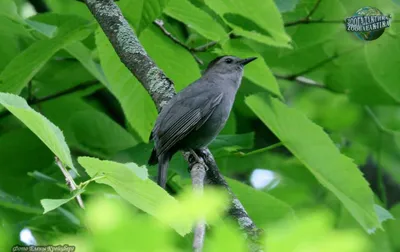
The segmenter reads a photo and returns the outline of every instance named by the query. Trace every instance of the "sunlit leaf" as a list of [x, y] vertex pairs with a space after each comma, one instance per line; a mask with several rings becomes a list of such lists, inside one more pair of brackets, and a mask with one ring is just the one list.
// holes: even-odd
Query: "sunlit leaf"
[[380, 228], [381, 226], [374, 208], [373, 194], [366, 181], [357, 166], [347, 157], [342, 155], [325, 132], [318, 126], [309, 120], [302, 114], [288, 107], [280, 101], [265, 94], [260, 94], [251, 96], [246, 99], [247, 104], [293, 154], [310, 170], [320, 183], [337, 196], [354, 217], [366, 231], [376, 228]]
[[6, 108], [20, 120], [41, 139], [54, 154], [65, 164], [70, 168], [77, 172], [73, 165], [71, 156], [69, 148], [65, 141], [63, 134], [60, 129], [51, 122], [45, 117], [31, 108], [24, 99], [18, 96], [12, 94], [4, 93], [0, 93], [0, 104]]
[[273, 0], [254, 0], [249, 3], [249, 2], [238, 0], [206, 0], [205, 3], [216, 12], [233, 28], [235, 34], [241, 35], [259, 42], [274, 46], [289, 47], [290, 38], [284, 30], [282, 18]]
[[193, 5], [189, 1], [185, 0], [171, 0], [165, 9], [164, 12], [168, 15], [184, 23], [198, 32], [203, 36], [211, 40], [215, 41], [219, 41], [224, 38], [227, 38], [227, 34], [224, 30], [222, 26], [220, 25], [214, 20], [207, 13]]
[[[136, 207], [152, 215], [161, 220], [163, 220], [158, 208], [164, 204], [170, 204], [171, 207], [178, 203], [176, 200], [154, 182], [149, 179], [143, 180], [141, 174], [138, 176], [132, 168], [133, 162], [129, 166], [111, 161], [103, 161], [95, 158], [85, 157], [81, 157], [77, 160], [85, 169], [88, 174], [92, 177], [101, 174], [106, 177], [96, 180], [96, 182], [111, 186], [118, 194]], [[184, 235], [190, 231], [190, 227], [168, 223], [172, 225], [172, 226], [179, 234]], [[145, 167], [140, 168], [145, 170]]]

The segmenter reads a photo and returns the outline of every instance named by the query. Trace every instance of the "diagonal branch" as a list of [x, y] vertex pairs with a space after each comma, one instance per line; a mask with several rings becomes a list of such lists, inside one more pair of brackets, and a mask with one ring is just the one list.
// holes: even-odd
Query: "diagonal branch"
[[322, 0], [317, 0], [314, 6], [309, 13], [305, 18], [306, 19], [310, 19], [311, 17], [315, 12], [319, 6]]
[[[206, 174], [206, 172], [203, 165], [200, 165], [200, 163], [194, 163], [194, 165], [190, 165], [190, 172], [191, 174], [193, 191], [197, 194], [201, 195], [203, 194], [204, 186], [204, 181]], [[206, 222], [203, 220], [199, 220], [194, 229], [194, 233], [193, 250], [195, 252], [201, 252], [204, 244], [205, 233], [206, 229]]]
[[[117, 54], [125, 65], [141, 83], [151, 96], [159, 111], [176, 94], [172, 82], [147, 54], [134, 32], [126, 21], [117, 5], [111, 0], [85, 0], [87, 6], [98, 22], [114, 48]], [[227, 188], [231, 195], [231, 207], [229, 212], [233, 218], [237, 220], [239, 224], [244, 230], [251, 243], [252, 251], [262, 251], [261, 246], [255, 242], [259, 238], [256, 234], [258, 230], [238, 200], [231, 191], [225, 180], [219, 171], [212, 154], [207, 149], [203, 158], [209, 168], [206, 174], [206, 180], [214, 184], [223, 186]], [[205, 171], [205, 166], [201, 164], [203, 168]]]

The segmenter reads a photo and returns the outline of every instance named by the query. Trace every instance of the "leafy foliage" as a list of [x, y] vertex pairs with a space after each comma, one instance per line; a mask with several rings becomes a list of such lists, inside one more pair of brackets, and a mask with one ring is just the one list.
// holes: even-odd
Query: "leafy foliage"
[[[209, 147], [230, 187], [257, 226], [265, 231], [259, 235], [266, 251], [399, 251], [400, 139], [400, 91], [398, 83], [399, 23], [394, 21], [379, 39], [366, 43], [344, 29], [343, 21], [361, 7], [372, 6], [396, 18], [400, 13], [397, 1], [385, 0], [350, 1], [272, 0], [119, 0], [118, 5], [148, 54], [173, 82], [177, 92], [200, 77], [206, 63], [218, 56], [226, 54], [259, 58], [247, 66], [231, 115], [223, 131]], [[205, 218], [208, 225], [204, 245], [205, 251], [247, 251], [247, 242], [236, 224], [247, 220], [226, 218], [230, 201], [225, 191], [207, 187], [203, 196], [191, 193], [188, 166], [181, 155], [176, 154], [170, 163], [167, 192], [153, 182], [157, 167], [146, 165], [153, 145], [148, 140], [157, 113], [155, 105], [145, 89], [120, 60], [111, 44], [83, 2], [72, 0], [2, 0], [0, 4], [0, 124], [0, 251], [9, 251], [14, 244], [40, 245], [55, 244], [75, 245], [78, 251], [121, 251], [127, 249], [138, 251], [188, 251], [192, 249], [192, 225]], [[56, 155], [70, 171], [79, 188], [71, 192], [54, 160]], [[50, 10], [45, 13], [36, 13], [34, 8], [40, 1]], [[80, 194], [86, 206], [84, 211], [74, 200]], [[162, 20], [164, 30], [154, 23], [157, 18]], [[28, 241], [24, 235], [28, 231], [33, 235]]]

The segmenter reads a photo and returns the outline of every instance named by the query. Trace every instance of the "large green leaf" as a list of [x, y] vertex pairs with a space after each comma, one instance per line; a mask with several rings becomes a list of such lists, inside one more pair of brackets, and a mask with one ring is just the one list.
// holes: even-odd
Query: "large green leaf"
[[300, 0], [274, 0], [274, 1], [278, 8], [281, 13], [292, 11], [294, 10], [299, 1]]
[[71, 197], [63, 199], [42, 199], [40, 202], [44, 210], [43, 214], [45, 214], [67, 203], [75, 198], [82, 193], [83, 193], [83, 190], [76, 190]]
[[261, 94], [251, 96], [246, 99], [246, 103], [255, 113], [272, 131], [291, 152], [304, 164], [323, 186], [335, 194], [344, 205], [365, 230], [370, 231], [381, 226], [374, 208], [373, 194], [362, 174], [356, 165], [347, 157], [341, 154], [330, 138], [323, 131], [320, 127], [310, 121], [302, 114], [293, 109], [289, 108], [280, 101], [265, 94]]
[[79, 61], [65, 60], [51, 60], [37, 73], [32, 82], [33, 86], [32, 87], [34, 91], [33, 95], [38, 98], [47, 96], [55, 94], [75, 87], [81, 84], [86, 83], [93, 82], [94, 78], [82, 65]]
[[18, 96], [12, 94], [4, 93], [0, 93], [0, 104], [6, 108], [19, 119], [42, 140], [53, 153], [65, 164], [76, 172], [77, 172], [74, 167], [68, 146], [66, 143], [63, 135], [59, 128], [42, 115], [34, 110], [28, 105], [24, 99]]
[[22, 199], [9, 194], [1, 190], [0, 191], [0, 206], [25, 213], [32, 214], [37, 214], [41, 213], [40, 208], [33, 206], [30, 205], [22, 200]]
[[272, 93], [272, 94], [281, 98], [282, 96], [280, 92], [279, 87], [276, 80], [268, 66], [266, 64], [262, 56], [257, 53], [245, 44], [239, 40], [231, 40], [221, 46], [224, 50], [224, 54], [228, 54], [233, 55], [244, 58], [251, 57], [258, 57], [258, 59], [253, 62], [249, 64], [245, 67], [244, 76], [256, 84]]
[[399, 251], [400, 249], [400, 242], [397, 235], [398, 234], [400, 233], [400, 204], [396, 204], [390, 211], [393, 216], [394, 216], [395, 220], [388, 221], [385, 226], [385, 229], [388, 234], [393, 250], [394, 251]]
[[[173, 206], [177, 204], [176, 200], [154, 182], [149, 179], [144, 180], [136, 174], [136, 171], [131, 167], [136, 165], [132, 163], [129, 166], [111, 161], [103, 161], [98, 159], [87, 157], [81, 157], [77, 160], [85, 169], [88, 174], [92, 177], [102, 174], [106, 177], [96, 180], [96, 182], [111, 186], [120, 196], [138, 208], [162, 220], [164, 216], [159, 210], [159, 208], [169, 204]], [[179, 234], [184, 235], [191, 230], [181, 225], [176, 226], [172, 226]], [[136, 167], [136, 169], [147, 169], [144, 167]]]
[[209, 15], [204, 11], [198, 8], [186, 0], [171, 0], [165, 9], [164, 12], [168, 15], [184, 23], [195, 30], [203, 36], [211, 40], [218, 41], [227, 38], [227, 34], [221, 25], [218, 23]]
[[102, 31], [99, 30], [96, 34], [96, 41], [102, 66], [105, 74], [110, 85], [110, 90], [118, 100], [122, 107], [128, 122], [144, 141], [148, 141], [149, 136], [152, 129], [152, 125], [155, 120], [157, 113], [155, 106], [147, 92], [137, 79], [132, 74], [119, 59], [112, 46]]
[[8, 17], [11, 19], [17, 21], [15, 22], [19, 22], [23, 19], [18, 15], [18, 9], [14, 1], [12, 0], [2, 0], [0, 3], [0, 15], [3, 15]]
[[[397, 104], [400, 104], [400, 85], [398, 85], [398, 81], [399, 77], [398, 68], [400, 61], [399, 57], [396, 56], [400, 54], [400, 45], [398, 39], [387, 34], [382, 35], [375, 43], [367, 44], [365, 47], [365, 53], [367, 65], [373, 77], [381, 89], [389, 95], [395, 100]], [[384, 60], [385, 64], [381, 64]]]
[[235, 180], [231, 179], [227, 179], [227, 181], [232, 190], [238, 198], [245, 208], [249, 215], [255, 223], [259, 226], [267, 225], [280, 220], [285, 217], [289, 218], [294, 219], [294, 211], [289, 205], [282, 201], [262, 191], [259, 191], [249, 186]]
[[[72, 20], [77, 19], [82, 20], [79, 22], [86, 22], [80, 18], [76, 16], [67, 15], [63, 15], [55, 13], [47, 13], [45, 14], [37, 15], [26, 21], [27, 24], [36, 31], [48, 37], [51, 37], [55, 30], [60, 26], [64, 25]], [[99, 64], [93, 60], [92, 51], [87, 48], [82, 42], [76, 42], [65, 45], [64, 49], [73, 56], [95, 77], [104, 85], [107, 86], [108, 84]]]
[[99, 152], [103, 155], [111, 155], [117, 152], [134, 146], [137, 142], [127, 131], [104, 114], [94, 110], [75, 112], [70, 119], [71, 128], [78, 143], [86, 148], [95, 152]]
[[[348, 17], [348, 16], [344, 7], [339, 0], [332, 0], [328, 1], [320, 1], [319, 5], [311, 17], [312, 20], [317, 20], [322, 19], [339, 21], [336, 23], [327, 23], [303, 25], [300, 24], [292, 26], [286, 28], [288, 33], [293, 38], [293, 43], [297, 48], [301, 48], [320, 43], [329, 39], [334, 39], [338, 38], [337, 32], [345, 30], [342, 20]], [[302, 19], [309, 15], [310, 11], [314, 8], [317, 1], [301, 1], [293, 12], [288, 12], [283, 15], [285, 21], [289, 23], [297, 21]], [[346, 35], [350, 36], [353, 35], [349, 33]]]
[[169, 0], [121, 0], [119, 5], [124, 15], [131, 24], [133, 25], [137, 35], [140, 35], [142, 31], [161, 15], [163, 10], [168, 4]]
[[[383, 68], [380, 69], [380, 73], [374, 73], [378, 70], [371, 67], [379, 65], [379, 62], [373, 63], [366, 59], [371, 57], [364, 53], [371, 49], [360, 48], [348, 54], [341, 56], [337, 61], [337, 63], [329, 72], [326, 78], [326, 85], [333, 89], [343, 92], [347, 92], [351, 100], [361, 104], [376, 105], [378, 104], [391, 105], [400, 103], [399, 89], [393, 82], [393, 74], [389, 71], [385, 72], [385, 74], [381, 73]], [[374, 57], [374, 60], [379, 61], [395, 61], [393, 54], [382, 54], [381, 57]], [[396, 45], [393, 49], [396, 50]]]
[[70, 43], [84, 39], [93, 31], [93, 27], [87, 25], [79, 21], [73, 20], [59, 27], [57, 35], [50, 39], [39, 40], [15, 57], [6, 67], [0, 75], [0, 91], [7, 92], [16, 93], [18, 94], [47, 61], [59, 50]]
[[172, 41], [172, 40], [165, 36], [160, 30], [155, 27], [149, 27], [140, 37], [140, 41], [145, 48], [149, 55], [165, 73], [174, 83], [176, 91], [179, 91], [200, 77], [199, 67], [191, 54], [186, 50]]
[[249, 1], [235, 0], [205, 0], [205, 3], [213, 10], [221, 16], [225, 22], [233, 28], [235, 34], [243, 36], [265, 44], [276, 46], [289, 47], [290, 38], [285, 32], [282, 18], [273, 0], [253, 0]]

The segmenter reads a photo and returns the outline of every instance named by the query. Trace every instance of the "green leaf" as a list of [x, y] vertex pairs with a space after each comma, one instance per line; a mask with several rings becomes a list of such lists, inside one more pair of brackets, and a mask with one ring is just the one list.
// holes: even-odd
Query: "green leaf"
[[259, 226], [272, 223], [277, 221], [285, 217], [294, 219], [294, 212], [292, 208], [284, 202], [262, 191], [259, 191], [249, 186], [235, 180], [226, 178], [227, 181], [232, 190], [243, 205], [249, 215], [255, 223], [255, 224]]
[[[400, 52], [400, 46], [397, 39], [393, 37], [388, 34], [384, 34], [374, 43], [365, 45], [365, 52], [364, 50], [367, 65], [373, 77], [383, 92], [387, 93], [397, 104], [400, 104], [400, 87], [397, 83], [399, 75], [397, 66], [400, 64], [400, 60], [397, 56]], [[381, 64], [384, 60], [385, 64]]]
[[239, 134], [231, 135], [220, 135], [211, 143], [209, 147], [212, 151], [214, 155], [214, 157], [217, 157], [226, 154], [227, 151], [228, 153], [237, 151], [241, 149], [248, 149], [253, 148], [254, 142], [254, 132], [250, 132], [252, 133]]
[[[155, 183], [149, 179], [144, 180], [131, 167], [135, 164], [131, 163], [129, 166], [111, 161], [103, 161], [98, 159], [87, 157], [79, 157], [78, 161], [85, 169], [88, 174], [93, 177], [97, 174], [102, 174], [106, 177], [96, 180], [96, 182], [110, 186], [123, 198], [136, 207], [154, 216], [162, 221], [161, 216], [159, 211], [159, 207], [164, 204], [169, 204], [172, 206], [178, 202], [164, 190]], [[172, 226], [179, 234], [184, 235], [190, 231], [190, 227], [184, 227], [180, 225]], [[139, 169], [146, 169], [143, 167]]]
[[205, 0], [205, 3], [220, 16], [228, 25], [232, 27], [235, 34], [243, 36], [268, 45], [285, 47], [289, 47], [290, 38], [285, 32], [282, 18], [273, 0], [253, 0], [250, 5], [248, 2], [240, 0]]
[[[45, 14], [37, 15], [26, 21], [29, 26], [47, 37], [51, 37], [54, 32], [57, 28], [57, 26], [61, 26], [75, 19], [80, 19], [77, 16], [63, 15], [56, 13], [47, 13]], [[73, 56], [95, 77], [104, 85], [107, 87], [108, 83], [103, 73], [99, 64], [93, 60], [92, 52], [81, 42], [75, 42], [65, 46], [64, 49]], [[84, 22], [84, 20], [81, 21]]]
[[275, 3], [281, 13], [293, 11], [296, 7], [297, 3], [298, 5], [299, 0], [274, 0]]
[[[303, 48], [323, 42], [329, 39], [336, 40], [341, 37], [337, 32], [345, 31], [343, 36], [352, 36], [354, 35], [344, 30], [344, 24], [340, 22], [348, 17], [345, 8], [339, 0], [331, 0], [329, 1], [321, 1], [311, 18], [313, 20], [335, 20], [339, 21], [338, 23], [326, 24], [298, 25], [290, 26], [286, 28], [288, 34], [292, 37], [294, 45], [298, 48]], [[283, 16], [285, 21], [289, 23], [295, 21], [300, 20], [306, 17], [314, 7], [317, 1], [302, 1], [294, 11], [285, 13]]]
[[274, 76], [261, 55], [257, 53], [245, 44], [239, 40], [229, 40], [228, 42], [222, 45], [223, 51], [224, 49], [224, 54], [228, 54], [233, 55], [244, 58], [251, 57], [258, 57], [258, 59], [252, 62], [245, 67], [244, 73], [244, 77], [248, 79], [264, 89], [281, 98], [282, 96], [280, 92], [279, 87]]
[[99, 152], [103, 155], [111, 155], [117, 152], [134, 146], [137, 142], [128, 132], [119, 125], [104, 114], [95, 110], [87, 110], [85, 111], [81, 111], [74, 113], [70, 119], [71, 128], [78, 143], [86, 148], [94, 151], [95, 152]]
[[150, 56], [165, 73], [174, 83], [175, 88], [177, 92], [196, 80], [201, 77], [198, 65], [191, 54], [183, 48], [175, 43], [161, 32], [160, 30], [155, 27], [149, 27], [140, 37], [140, 41]]
[[206, 38], [215, 41], [220, 41], [225, 38], [227, 38], [227, 34], [222, 26], [218, 23], [209, 15], [206, 12], [195, 6], [189, 1], [185, 0], [171, 0], [165, 9], [164, 12], [168, 15], [184, 23], [195, 30], [200, 34]]
[[374, 229], [381, 226], [374, 208], [373, 194], [362, 174], [356, 165], [347, 157], [341, 154], [332, 141], [320, 127], [310, 121], [302, 114], [293, 109], [289, 108], [278, 100], [265, 94], [261, 94], [251, 96], [246, 99], [246, 103], [255, 113], [272, 131], [291, 152], [304, 164], [324, 187], [333, 192], [365, 230]]
[[63, 205], [72, 200], [85, 191], [81, 190], [76, 190], [71, 197], [64, 199], [44, 199], [40, 200], [40, 202], [44, 210], [43, 214], [45, 214]]
[[0, 3], [0, 15], [3, 15], [8, 17], [17, 22], [23, 21], [22, 20], [22, 19], [18, 14], [18, 10], [16, 5], [14, 1], [12, 0], [2, 0]]
[[162, 14], [163, 10], [168, 4], [169, 0], [121, 0], [119, 4], [123, 14], [126, 18], [134, 27], [136, 34], [140, 35], [142, 31], [146, 29], [150, 24]]
[[[80, 63], [81, 62], [71, 60], [50, 60], [36, 75], [33, 80], [32, 85], [33, 95], [38, 98], [52, 95], [76, 87], [81, 84], [91, 83], [95, 81], [93, 77]], [[55, 82], [58, 85], [54, 85]]]
[[92, 31], [91, 27], [74, 20], [73, 20], [60, 27], [56, 36], [50, 39], [39, 40], [15, 57], [6, 67], [0, 75], [0, 91], [15, 93], [19, 94], [22, 90], [32, 78], [53, 55], [56, 52], [68, 44], [86, 38]]
[[35, 207], [28, 204], [21, 199], [7, 193], [1, 190], [0, 191], [0, 206], [10, 209], [16, 210], [24, 213], [33, 214], [40, 214], [41, 212], [40, 208]]
[[0, 93], [0, 104], [6, 108], [20, 120], [41, 139], [52, 152], [65, 164], [72, 169], [77, 173], [76, 169], [74, 167], [68, 146], [66, 143], [63, 135], [59, 128], [56, 126], [45, 117], [31, 108], [29, 106], [24, 99], [18, 96], [11, 94], [4, 93]]
[[[376, 105], [378, 104], [391, 105], [400, 103], [399, 88], [390, 82], [393, 81], [393, 74], [387, 71], [387, 78], [381, 72], [383, 68], [377, 66], [377, 63], [373, 63], [379, 70], [378, 74], [374, 73], [378, 70], [372, 67], [368, 61], [366, 51], [361, 48], [342, 56], [338, 59], [337, 63], [327, 75], [326, 85], [333, 89], [338, 90], [341, 92], [347, 92], [351, 100], [361, 104]], [[383, 58], [375, 58], [375, 60], [382, 61], [391, 61], [393, 56], [385, 54]], [[379, 81], [376, 77], [380, 77]]]
[[374, 208], [375, 210], [379, 219], [379, 222], [383, 223], [384, 222], [391, 219], [393, 220], [394, 218], [391, 213], [381, 206], [376, 204], [375, 203]]
[[390, 211], [391, 213], [395, 218], [396, 219], [387, 222], [385, 226], [385, 229], [388, 234], [392, 247], [393, 251], [399, 251], [400, 249], [400, 240], [398, 239], [398, 235], [400, 231], [400, 204], [396, 204], [398, 205], [393, 206]]
[[153, 122], [155, 121], [157, 115], [157, 111], [151, 98], [140, 82], [136, 79], [120, 60], [109, 41], [101, 30], [96, 31], [96, 43], [98, 48], [101, 64], [108, 81], [110, 90], [118, 100], [121, 105], [128, 122], [139, 135], [143, 141], [148, 141], [149, 136], [152, 129]]

